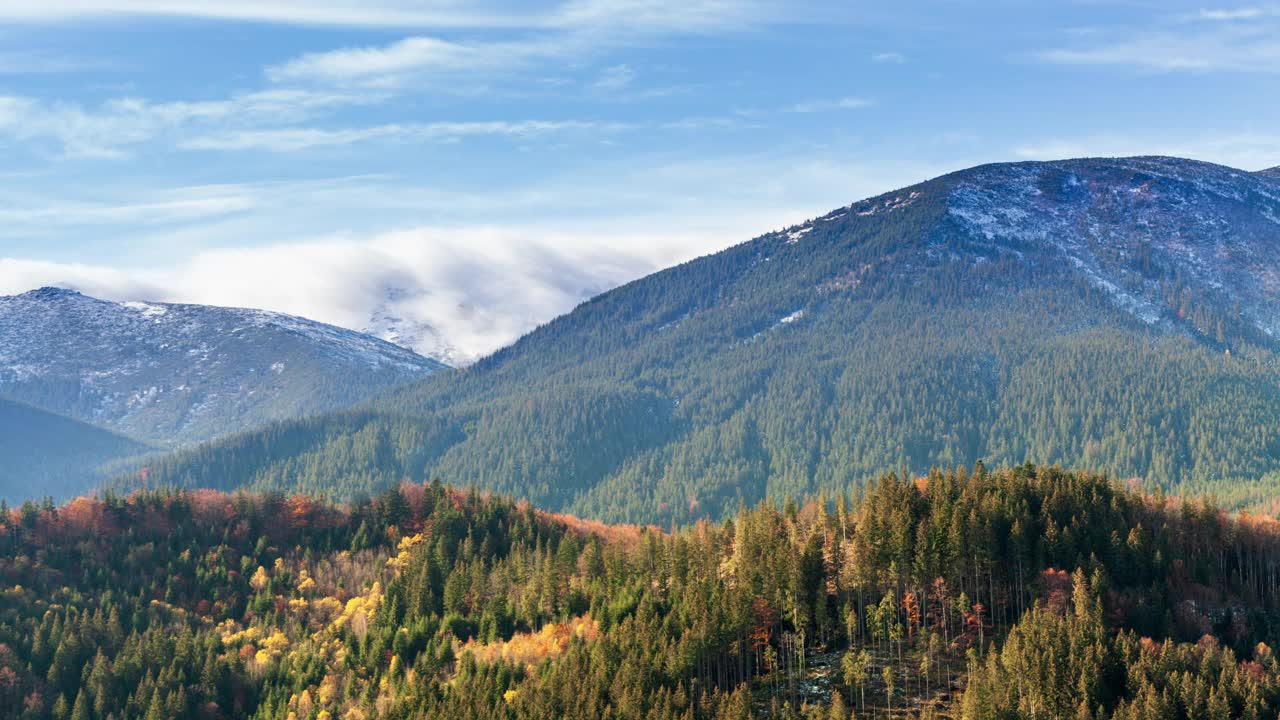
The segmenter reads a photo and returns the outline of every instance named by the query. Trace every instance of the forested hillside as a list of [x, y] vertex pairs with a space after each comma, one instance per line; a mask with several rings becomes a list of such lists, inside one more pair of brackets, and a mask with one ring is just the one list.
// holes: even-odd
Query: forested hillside
[[[88, 469], [98, 468], [117, 458], [143, 453], [149, 449], [146, 445], [99, 428], [56, 415], [19, 403], [0, 398], [0, 499], [16, 502], [36, 496], [69, 497], [85, 489], [84, 483], [68, 482]], [[108, 470], [103, 470], [98, 477], [107, 477]]]
[[1230, 517], [1212, 506], [1128, 493], [1102, 477], [1027, 466], [990, 472], [980, 466], [907, 480], [885, 475], [860, 493], [741, 510], [724, 523], [700, 523], [677, 532], [585, 522], [438, 485], [406, 485], [345, 507], [276, 494], [152, 493], [5, 510], [0, 520], [0, 717], [81, 720], [183, 718], [520, 718], [611, 719], [832, 718], [1272, 718], [1280, 709], [1280, 665], [1273, 650], [1280, 632], [1280, 527], [1269, 521]]
[[[464, 371], [384, 395], [360, 411], [280, 424], [150, 464], [145, 485], [302, 490], [347, 497], [411, 479], [465, 482], [530, 500], [543, 507], [604, 519], [667, 523], [724, 517], [743, 503], [834, 490], [892, 467], [921, 472], [933, 465], [1033, 461], [1102, 470], [1172, 489], [1211, 490], [1246, 505], [1266, 500], [1248, 489], [1261, 477], [1280, 470], [1280, 377], [1275, 334], [1280, 327], [1280, 288], [1273, 276], [1280, 259], [1280, 189], [1267, 178], [1229, 168], [1167, 157], [982, 166], [854, 204], [807, 223], [662, 272], [603, 294]], [[120, 480], [126, 488], [140, 484], [136, 473]]]

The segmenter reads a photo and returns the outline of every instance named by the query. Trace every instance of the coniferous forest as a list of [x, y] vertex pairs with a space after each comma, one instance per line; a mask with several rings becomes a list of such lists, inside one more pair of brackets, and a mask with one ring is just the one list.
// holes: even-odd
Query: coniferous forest
[[862, 489], [740, 509], [722, 522], [703, 521], [680, 529], [604, 524], [542, 512], [520, 502], [437, 484], [408, 484], [344, 505], [279, 493], [157, 491], [6, 508], [0, 516], [0, 716], [45, 720], [196, 718], [358, 719], [363, 718], [841, 718], [1275, 718], [1280, 708], [1280, 524], [1226, 513], [1209, 503], [1139, 493], [1098, 475], [1027, 465], [988, 471], [982, 464], [914, 477], [883, 476]]

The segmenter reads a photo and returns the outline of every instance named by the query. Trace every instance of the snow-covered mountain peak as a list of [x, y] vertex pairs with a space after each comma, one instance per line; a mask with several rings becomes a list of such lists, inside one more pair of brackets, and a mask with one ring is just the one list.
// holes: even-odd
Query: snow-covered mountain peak
[[261, 310], [150, 302], [114, 302], [97, 299], [66, 288], [47, 287], [0, 299], [0, 394], [150, 441], [168, 443], [202, 439], [267, 421], [343, 406], [389, 385], [425, 376], [446, 366], [401, 347], [365, 334], [285, 314]]
[[1280, 186], [1257, 174], [1197, 161], [1162, 156], [987, 165], [946, 176], [935, 186], [945, 191], [947, 223], [937, 241], [976, 260], [1015, 256], [1034, 263], [1065, 263], [1145, 323], [1167, 314], [1169, 300], [1158, 297], [1173, 278], [1201, 302], [1236, 304], [1242, 317], [1270, 337], [1280, 333], [1280, 288], [1272, 259], [1280, 256]]

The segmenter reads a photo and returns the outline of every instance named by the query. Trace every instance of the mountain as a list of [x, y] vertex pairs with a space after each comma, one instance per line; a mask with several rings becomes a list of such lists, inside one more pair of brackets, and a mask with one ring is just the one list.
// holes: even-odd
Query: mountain
[[419, 378], [445, 366], [399, 347], [355, 332], [291, 316], [265, 311], [192, 305], [103, 301], [60, 288], [45, 288], [0, 299], [0, 395], [161, 445], [201, 440], [266, 422], [339, 407], [358, 401], [376, 389]]
[[404, 304], [412, 302], [414, 298], [406, 291], [393, 287], [387, 293], [385, 298], [373, 311], [367, 324], [361, 332], [414, 351], [424, 356], [453, 367], [462, 366], [475, 359], [455, 346], [433, 325], [415, 320], [405, 311]]
[[83, 490], [115, 471], [108, 462], [144, 452], [196, 442], [272, 421], [340, 408], [363, 399], [379, 390], [425, 376], [446, 366], [376, 338], [295, 317], [262, 311], [190, 305], [106, 302], [67, 289], [43, 288], [19, 295], [0, 297], [0, 399], [5, 399], [4, 422], [23, 431], [0, 444], [4, 467], [0, 482], [0, 496], [63, 496]]
[[19, 403], [0, 399], [0, 486], [0, 499], [13, 503], [32, 496], [65, 497], [84, 490], [84, 484], [76, 480], [115, 459], [139, 454], [150, 450], [147, 446], [117, 434], [99, 428]]
[[1140, 157], [979, 166], [852, 204], [810, 221], [660, 272], [598, 296], [445, 381], [431, 378], [368, 402], [361, 411], [281, 423], [152, 464], [150, 482], [222, 487], [297, 488], [349, 496], [407, 478], [436, 478], [522, 496], [546, 507], [611, 520], [676, 521], [725, 516], [743, 503], [844, 488], [891, 466], [917, 473], [933, 465], [1034, 461], [1091, 468], [1172, 488], [1212, 490], [1233, 507], [1257, 502], [1257, 479], [1280, 469], [1280, 345], [1280, 186], [1256, 174], [1192, 160]]
[[1260, 171], [1256, 174], [1266, 177], [1280, 179], [1280, 166], [1275, 167]]

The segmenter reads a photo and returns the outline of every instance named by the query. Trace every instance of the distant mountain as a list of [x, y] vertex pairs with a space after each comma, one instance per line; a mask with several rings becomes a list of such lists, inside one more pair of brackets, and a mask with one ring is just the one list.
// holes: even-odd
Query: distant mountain
[[431, 374], [445, 366], [405, 349], [356, 332], [273, 312], [194, 305], [101, 301], [67, 289], [43, 288], [19, 295], [0, 297], [0, 395], [160, 446], [199, 441], [268, 422], [342, 407], [367, 397], [372, 392]]
[[432, 378], [369, 402], [365, 412], [287, 422], [169, 458], [152, 466], [151, 482], [306, 489], [351, 494], [406, 478], [434, 477], [526, 497], [546, 507], [607, 519], [683, 521], [703, 515], [724, 516], [742, 503], [847, 487], [890, 466], [917, 473], [932, 465], [1035, 461], [1096, 469], [1164, 485], [1211, 490], [1233, 506], [1257, 501], [1257, 478], [1280, 470], [1280, 185], [1258, 174], [1177, 158], [1148, 157], [991, 165], [966, 170], [846, 206], [808, 222], [660, 272], [601, 295], [445, 381]]
[[401, 305], [409, 299], [403, 291], [391, 290], [384, 301], [375, 308], [367, 324], [361, 331], [366, 334], [412, 350], [419, 354], [452, 367], [462, 366], [476, 359], [455, 346], [433, 325], [412, 319]]
[[23, 499], [47, 496], [64, 497], [84, 490], [83, 479], [96, 473], [104, 475], [103, 465], [119, 458], [147, 452], [147, 446], [111, 432], [19, 403], [0, 399], [0, 498], [14, 504]]
[[1271, 178], [1280, 179], [1280, 166], [1275, 167], [1260, 171], [1256, 174]]

